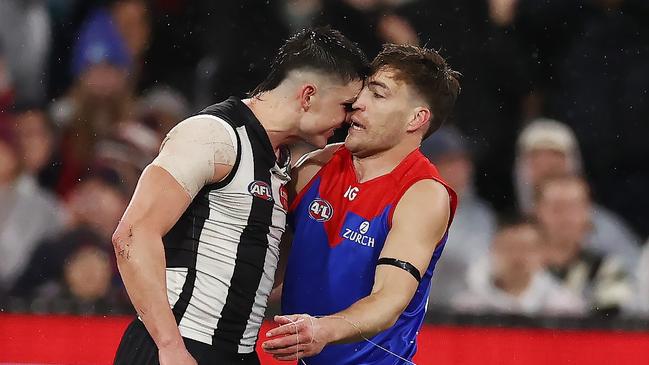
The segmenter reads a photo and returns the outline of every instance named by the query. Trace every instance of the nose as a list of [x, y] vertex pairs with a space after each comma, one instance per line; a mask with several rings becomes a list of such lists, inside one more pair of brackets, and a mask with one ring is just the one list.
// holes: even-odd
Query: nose
[[353, 102], [351, 106], [352, 108], [352, 112], [357, 110], [364, 111], [365, 109], [365, 103], [361, 100], [362, 92], [357, 99]]

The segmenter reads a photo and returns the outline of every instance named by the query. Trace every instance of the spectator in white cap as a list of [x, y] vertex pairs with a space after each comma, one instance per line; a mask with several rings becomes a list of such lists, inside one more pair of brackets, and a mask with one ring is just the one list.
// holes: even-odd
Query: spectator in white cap
[[436, 165], [441, 175], [457, 193], [460, 198], [453, 224], [449, 232], [449, 237], [444, 249], [444, 254], [437, 264], [435, 270], [435, 280], [432, 285], [429, 304], [440, 309], [448, 309], [452, 297], [465, 289], [466, 283], [464, 279], [471, 264], [481, 257], [486, 256], [495, 228], [495, 218], [491, 206], [475, 194], [473, 183], [473, 172], [474, 168], [467, 142], [456, 129], [449, 127], [443, 127], [421, 143], [420, 151]]
[[[514, 174], [514, 181], [519, 209], [522, 214], [528, 216], [534, 212], [534, 192], [540, 182], [550, 177], [569, 174], [576, 175], [582, 175], [582, 161], [577, 140], [573, 131], [566, 125], [556, 120], [541, 118], [533, 121], [525, 127], [519, 136], [517, 143], [517, 151]], [[598, 204], [593, 204], [591, 211], [591, 229], [585, 244], [587, 249], [604, 254], [613, 254], [622, 258], [627, 269], [634, 267], [639, 253], [639, 240], [626, 223], [618, 216], [609, 210]]]

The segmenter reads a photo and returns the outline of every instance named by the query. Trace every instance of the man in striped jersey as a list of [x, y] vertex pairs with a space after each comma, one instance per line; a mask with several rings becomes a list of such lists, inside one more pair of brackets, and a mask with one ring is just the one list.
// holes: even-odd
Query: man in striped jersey
[[113, 237], [120, 272], [139, 317], [127, 328], [116, 354], [115, 364], [259, 364], [255, 346], [279, 256], [279, 242], [285, 227], [287, 200], [285, 185], [289, 178], [288, 168], [290, 161], [284, 145], [301, 140], [321, 148], [345, 118], [346, 110], [361, 89], [367, 63], [361, 50], [338, 32], [327, 28], [301, 31], [288, 40], [279, 51], [268, 77], [257, 88], [250, 99], [231, 98], [179, 123], [167, 136], [156, 159], [144, 170], [132, 199]]

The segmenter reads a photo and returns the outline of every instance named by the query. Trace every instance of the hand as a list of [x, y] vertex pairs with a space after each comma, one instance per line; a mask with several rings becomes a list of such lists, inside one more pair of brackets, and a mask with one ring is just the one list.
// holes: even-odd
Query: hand
[[160, 365], [197, 365], [197, 361], [192, 357], [183, 344], [173, 347], [160, 348], [158, 353], [159, 361]]
[[262, 345], [263, 350], [268, 353], [273, 355], [275, 359], [284, 361], [295, 360], [316, 355], [322, 351], [327, 342], [323, 327], [319, 325], [319, 319], [306, 314], [297, 315], [275, 316], [274, 320], [281, 326], [269, 331], [265, 337], [276, 337], [266, 341]]

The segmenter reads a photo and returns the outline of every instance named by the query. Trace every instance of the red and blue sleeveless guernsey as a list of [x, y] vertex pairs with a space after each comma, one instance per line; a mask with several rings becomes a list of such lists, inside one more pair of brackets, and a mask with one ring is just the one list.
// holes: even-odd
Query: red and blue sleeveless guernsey
[[[294, 237], [285, 275], [282, 298], [282, 311], [286, 314], [306, 313], [317, 316], [328, 315], [341, 311], [370, 294], [374, 283], [376, 264], [390, 229], [393, 212], [400, 198], [415, 183], [423, 179], [433, 179], [445, 185], [449, 193], [451, 205], [450, 224], [457, 204], [456, 194], [441, 179], [436, 169], [418, 149], [409, 154], [392, 172], [363, 183], [357, 181], [351, 154], [346, 148], [341, 147], [300, 192], [289, 208], [289, 224], [293, 226]], [[371, 338], [373, 342], [407, 359], [412, 359], [416, 351], [416, 337], [424, 318], [433, 270], [442, 252], [448, 233], [448, 226], [446, 233], [437, 245], [429, 265], [410, 303], [392, 327]], [[319, 355], [304, 360], [309, 365], [321, 365], [367, 364], [378, 365], [401, 364], [405, 362], [365, 341], [359, 343], [327, 345]]]

